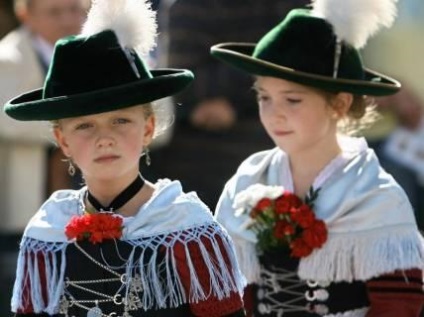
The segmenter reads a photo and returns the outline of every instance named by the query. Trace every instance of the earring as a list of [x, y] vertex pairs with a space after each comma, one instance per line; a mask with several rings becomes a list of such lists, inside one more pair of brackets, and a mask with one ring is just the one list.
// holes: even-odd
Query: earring
[[151, 158], [150, 156], [148, 147], [145, 147], [145, 148], [144, 152], [146, 165], [149, 166], [151, 165]]
[[68, 159], [68, 165], [69, 163], [68, 169], [68, 173], [70, 176], [74, 176], [76, 172], [76, 168], [75, 167], [72, 163], [71, 159]]

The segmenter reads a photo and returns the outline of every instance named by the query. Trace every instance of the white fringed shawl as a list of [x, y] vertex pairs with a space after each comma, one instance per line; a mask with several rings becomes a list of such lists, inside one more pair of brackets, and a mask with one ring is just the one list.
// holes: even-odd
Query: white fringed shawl
[[[329, 231], [328, 240], [322, 248], [316, 250], [308, 257], [301, 259], [297, 273], [301, 279], [307, 279], [331, 281], [340, 281], [367, 280], [373, 277], [399, 269], [424, 268], [424, 241], [417, 228], [413, 211], [405, 194], [392, 178], [380, 166], [374, 152], [367, 147], [365, 140], [353, 138], [344, 138], [340, 140], [343, 153], [329, 164], [320, 174], [314, 182], [314, 188], [322, 188], [314, 205], [316, 216], [325, 221]], [[246, 214], [236, 218], [232, 205], [236, 194], [254, 183], [283, 186], [292, 192], [293, 187], [288, 158], [279, 148], [254, 154], [242, 163], [237, 172], [228, 182], [218, 204], [216, 215], [217, 219], [227, 229], [235, 244], [236, 252], [241, 270], [251, 284], [259, 280], [259, 264], [255, 249], [256, 237], [252, 231], [244, 229], [243, 224], [246, 220]]]
[[[141, 208], [135, 217], [124, 218], [124, 229], [122, 239], [134, 247], [127, 261], [126, 268], [129, 277], [134, 268], [139, 268], [143, 289], [141, 301], [145, 310], [153, 308], [169, 308], [176, 307], [184, 303], [194, 303], [206, 299], [212, 295], [220, 299], [230, 296], [230, 292], [242, 293], [245, 282], [238, 268], [233, 246], [225, 230], [214, 221], [208, 208], [193, 193], [183, 194], [180, 183], [164, 180], [157, 182], [154, 196]], [[50, 314], [58, 313], [59, 298], [63, 295], [66, 264], [70, 265], [70, 259], [66, 260], [66, 248], [70, 243], [64, 234], [64, 228], [71, 216], [82, 213], [84, 209], [82, 197], [85, 189], [78, 191], [60, 191], [55, 193], [40, 209], [27, 226], [22, 240], [12, 300], [12, 311], [15, 312], [22, 308], [26, 300], [24, 296], [29, 295], [35, 313], [46, 312]], [[210, 281], [208, 292], [201, 285], [187, 245], [194, 242], [198, 245], [202, 259], [207, 264]], [[190, 291], [188, 297], [178, 274], [174, 248], [176, 242], [184, 247], [190, 275]], [[40, 274], [36, 255], [44, 257], [46, 281], [47, 304], [45, 304], [40, 286]], [[146, 261], [142, 250], [140, 257], [135, 257], [135, 248], [152, 251], [153, 255]], [[165, 254], [163, 261], [158, 264], [156, 260], [159, 247]], [[29, 294], [24, 294], [25, 280], [30, 282]], [[158, 274], [165, 271], [167, 272], [165, 281]], [[204, 242], [211, 245], [208, 250]], [[229, 265], [223, 260], [228, 257]]]

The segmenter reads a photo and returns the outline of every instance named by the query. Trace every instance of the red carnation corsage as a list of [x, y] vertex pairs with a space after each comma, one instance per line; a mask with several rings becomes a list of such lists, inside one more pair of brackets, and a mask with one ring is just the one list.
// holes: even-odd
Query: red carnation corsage
[[73, 216], [65, 228], [65, 233], [69, 240], [74, 239], [79, 241], [87, 239], [94, 244], [103, 242], [103, 240], [122, 238], [123, 222], [122, 218], [111, 213], [87, 213], [81, 216]]
[[284, 190], [284, 188], [279, 186], [267, 186], [260, 184], [256, 184], [239, 193], [236, 197], [234, 206], [237, 211], [235, 215], [248, 214], [249, 219], [245, 226], [256, 232], [257, 238], [257, 246], [259, 250], [266, 251], [271, 251], [280, 248], [289, 248], [291, 252], [291, 256], [300, 258], [310, 255], [314, 249], [319, 248], [326, 242], [328, 236], [327, 227], [323, 221], [316, 218], [312, 208], [314, 200], [317, 198], [319, 190], [314, 191], [312, 188], [304, 202], [293, 193]]

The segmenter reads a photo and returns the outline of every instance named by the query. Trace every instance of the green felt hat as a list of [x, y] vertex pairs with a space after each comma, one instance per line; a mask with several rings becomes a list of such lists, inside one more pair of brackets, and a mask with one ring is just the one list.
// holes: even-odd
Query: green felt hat
[[80, 35], [63, 38], [57, 42], [51, 64], [45, 82], [44, 87], [21, 95], [9, 101], [4, 108], [5, 113], [15, 119], [24, 121], [37, 120], [52, 120], [101, 113], [150, 102], [178, 93], [191, 83], [194, 77], [191, 71], [181, 69], [165, 69], [149, 70], [143, 61], [134, 51], [121, 46], [114, 31], [106, 30], [95, 34], [87, 36]]
[[398, 91], [401, 85], [398, 81], [364, 67], [358, 50], [345, 41], [341, 42], [337, 75], [334, 75], [336, 54], [337, 37], [334, 32], [333, 26], [326, 19], [311, 15], [311, 10], [305, 9], [295, 9], [290, 12], [282, 22], [262, 37], [257, 44], [249, 43], [224, 43], [216, 45], [211, 48], [211, 55], [241, 70], [254, 75], [275, 77], [329, 91], [340, 92], [349, 92], [354, 94], [379, 96], [392, 94]]

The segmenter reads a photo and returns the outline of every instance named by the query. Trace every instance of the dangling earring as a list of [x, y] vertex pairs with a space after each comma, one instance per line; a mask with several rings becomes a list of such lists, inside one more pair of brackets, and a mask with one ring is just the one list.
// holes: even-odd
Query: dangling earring
[[150, 156], [148, 147], [145, 147], [144, 152], [146, 165], [149, 166], [151, 165], [151, 158]]
[[74, 176], [76, 172], [76, 168], [75, 167], [72, 163], [72, 160], [70, 159], [68, 159], [68, 165], [69, 163], [68, 169], [68, 173], [70, 176]]

